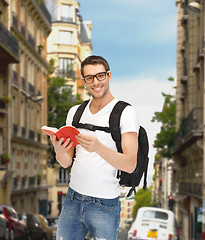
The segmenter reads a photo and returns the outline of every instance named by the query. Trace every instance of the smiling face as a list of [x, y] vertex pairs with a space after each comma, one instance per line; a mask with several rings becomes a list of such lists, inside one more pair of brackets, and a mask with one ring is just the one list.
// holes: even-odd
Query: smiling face
[[[110, 71], [107, 75], [106, 73], [106, 77], [104, 80], [100, 81], [95, 77], [94, 76], [94, 80], [92, 83], [88, 84], [83, 80], [83, 84], [84, 84], [87, 90], [91, 95], [93, 98], [94, 99], [103, 99], [108, 97], [111, 96], [109, 87], [109, 83], [111, 79], [111, 73]], [[106, 72], [106, 71], [103, 65], [101, 64], [97, 64], [93, 65], [85, 65], [83, 69], [84, 75], [84, 77], [90, 75], [96, 75], [97, 73]]]

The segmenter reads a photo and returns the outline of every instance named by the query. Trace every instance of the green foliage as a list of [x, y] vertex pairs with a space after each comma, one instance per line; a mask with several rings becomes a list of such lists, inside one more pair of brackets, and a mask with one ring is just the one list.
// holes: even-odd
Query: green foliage
[[133, 216], [135, 219], [138, 209], [142, 207], [149, 207], [151, 204], [151, 190], [152, 189], [148, 188], [144, 191], [142, 188], [138, 190], [135, 196], [136, 203], [133, 210]]
[[[47, 91], [48, 111], [48, 120], [47, 122], [48, 126], [53, 127], [59, 128], [65, 125], [66, 123], [66, 119], [68, 111], [74, 105], [82, 103], [78, 94], [77, 96], [72, 95], [72, 90], [69, 85], [66, 84], [66, 79], [58, 76], [56, 77], [50, 77], [47, 79], [48, 87]], [[50, 143], [49, 148], [49, 154], [50, 164], [52, 165], [56, 162], [54, 151], [52, 146]], [[49, 73], [52, 74], [55, 70], [54, 65], [54, 61], [52, 60], [51, 59], [50, 64]]]
[[[174, 95], [162, 93], [162, 95], [164, 98], [164, 106], [162, 112], [156, 112], [154, 113], [154, 117], [152, 118], [152, 122], [161, 122], [162, 124], [160, 131], [157, 135], [154, 143], [154, 147], [158, 149], [158, 153], [163, 157], [170, 159], [171, 157], [172, 150], [174, 146], [174, 141], [176, 130], [176, 102], [175, 97]], [[170, 77], [168, 80], [173, 81], [174, 79]]]

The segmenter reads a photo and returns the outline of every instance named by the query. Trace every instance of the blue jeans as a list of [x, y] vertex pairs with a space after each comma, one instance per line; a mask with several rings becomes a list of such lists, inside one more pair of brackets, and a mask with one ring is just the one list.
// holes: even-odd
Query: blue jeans
[[69, 187], [68, 191], [65, 197], [61, 213], [59, 217], [57, 231], [57, 240], [83, 240], [88, 232], [91, 233], [95, 240], [117, 240], [118, 230], [119, 230], [120, 214], [121, 207], [119, 197], [112, 199], [108, 199], [96, 198], [82, 195], [73, 190]]

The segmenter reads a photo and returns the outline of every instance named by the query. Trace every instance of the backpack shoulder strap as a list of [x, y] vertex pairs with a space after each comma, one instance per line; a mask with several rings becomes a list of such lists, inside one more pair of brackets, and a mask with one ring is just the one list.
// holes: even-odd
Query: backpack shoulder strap
[[121, 115], [123, 111], [126, 106], [130, 105], [129, 103], [122, 101], [118, 101], [114, 107], [110, 115], [109, 121], [109, 125], [111, 130], [111, 135], [116, 144], [117, 150], [122, 153], [121, 140], [120, 122]]
[[98, 130], [108, 132], [106, 133], [110, 133], [110, 128], [108, 127], [103, 127], [94, 125], [87, 123], [80, 123], [81, 115], [82, 117], [83, 112], [85, 109], [89, 101], [90, 100], [87, 100], [83, 102], [77, 109], [75, 113], [73, 118], [72, 125], [73, 126], [77, 128], [88, 129], [86, 130], [94, 131]]
[[77, 109], [75, 113], [73, 118], [72, 125], [73, 126], [78, 127], [76, 126], [80, 123], [79, 122], [84, 110], [86, 107], [89, 101], [90, 100], [87, 100], [83, 102]]

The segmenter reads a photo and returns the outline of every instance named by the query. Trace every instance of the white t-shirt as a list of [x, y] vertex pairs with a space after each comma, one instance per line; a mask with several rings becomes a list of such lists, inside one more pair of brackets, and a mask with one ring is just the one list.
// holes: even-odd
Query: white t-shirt
[[[81, 194], [94, 197], [103, 198], [109, 199], [118, 197], [120, 194], [120, 190], [119, 179], [117, 179], [117, 169], [112, 166], [96, 153], [94, 152], [88, 152], [78, 145], [76, 147], [76, 156], [71, 170], [71, 174], [70, 187]], [[110, 114], [113, 108], [118, 101], [116, 98], [109, 103], [102, 109], [95, 114], [92, 114], [89, 108], [91, 100], [87, 105], [81, 117], [80, 122], [83, 123], [87, 123], [99, 126], [105, 127], [109, 127], [109, 120]], [[121, 134], [127, 132], [138, 132], [139, 126], [135, 110], [132, 106], [127, 106], [123, 111], [121, 118], [120, 124], [121, 130]], [[101, 142], [112, 150], [117, 151], [116, 145], [112, 138], [110, 133], [98, 130], [94, 132], [89, 130], [83, 129], [78, 129], [81, 133], [95, 136]], [[73, 117], [79, 105], [76, 105], [69, 110], [66, 121], [66, 125], [71, 125], [72, 123]]]

